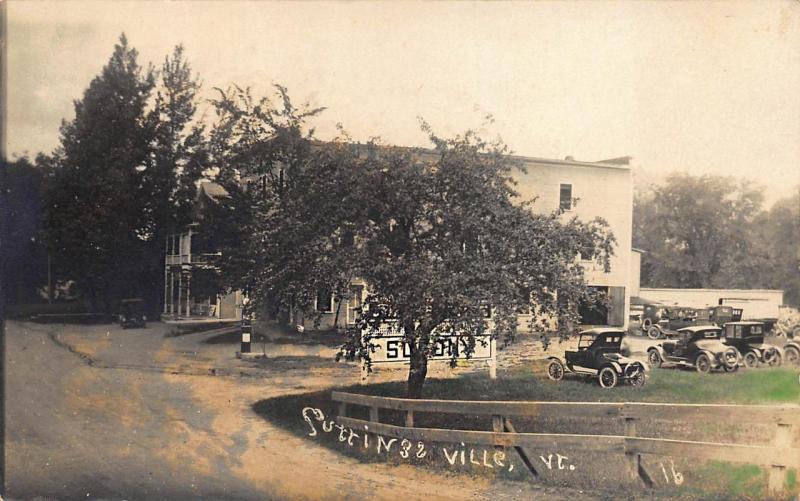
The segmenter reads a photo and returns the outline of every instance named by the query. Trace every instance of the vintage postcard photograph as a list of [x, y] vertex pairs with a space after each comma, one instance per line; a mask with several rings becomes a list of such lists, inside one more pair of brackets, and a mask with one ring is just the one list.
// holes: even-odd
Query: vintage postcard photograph
[[797, 500], [800, 495], [800, 1], [554, 1], [504, 2], [0, 0], [0, 389], [0, 500]]

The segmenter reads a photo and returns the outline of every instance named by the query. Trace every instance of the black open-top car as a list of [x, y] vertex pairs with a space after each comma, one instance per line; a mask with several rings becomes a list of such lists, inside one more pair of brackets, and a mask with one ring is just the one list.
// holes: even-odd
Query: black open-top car
[[721, 369], [727, 372], [737, 371], [741, 357], [739, 352], [734, 346], [725, 345], [721, 327], [707, 325], [687, 327], [679, 330], [676, 338], [665, 340], [648, 349], [648, 360], [652, 366], [660, 367], [663, 363], [679, 366], [695, 367], [698, 372], [707, 373], [714, 369]]
[[781, 366], [784, 355], [779, 347], [764, 343], [764, 336], [766, 329], [763, 322], [749, 321], [728, 322], [724, 326], [724, 344], [735, 347], [742, 355], [745, 366], [749, 368], [757, 367], [761, 363], [771, 366]]
[[146, 327], [146, 316], [144, 313], [144, 303], [142, 299], [125, 299], [120, 302], [120, 310], [118, 318], [120, 324], [123, 328], [140, 327]]
[[622, 381], [627, 381], [633, 386], [640, 386], [644, 384], [646, 378], [645, 373], [646, 367], [643, 362], [623, 355], [621, 345], [626, 333], [622, 330], [610, 328], [595, 328], [580, 333], [577, 351], [566, 351], [564, 357], [549, 357], [548, 374], [550, 379], [560, 381], [566, 372], [596, 377], [603, 388], [612, 388]]

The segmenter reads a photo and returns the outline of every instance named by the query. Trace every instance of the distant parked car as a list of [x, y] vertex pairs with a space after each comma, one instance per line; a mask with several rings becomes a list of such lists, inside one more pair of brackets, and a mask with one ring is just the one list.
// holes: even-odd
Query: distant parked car
[[144, 313], [144, 304], [143, 299], [125, 299], [120, 302], [120, 312], [118, 318], [120, 324], [123, 329], [135, 327], [146, 327], [147, 316]]
[[775, 367], [782, 364], [784, 354], [779, 347], [764, 343], [764, 336], [766, 328], [763, 322], [751, 321], [738, 321], [725, 324], [724, 329], [724, 343], [735, 348], [739, 351], [743, 358], [744, 365], [749, 368], [754, 368], [760, 364], [764, 364]]
[[651, 365], [658, 367], [665, 363], [673, 364], [678, 366], [693, 367], [699, 372], [708, 373], [715, 369], [720, 369], [728, 372], [737, 371], [741, 356], [735, 347], [726, 345], [723, 341], [722, 328], [708, 325], [687, 327], [679, 330], [675, 339], [668, 339], [648, 349], [648, 360]]
[[597, 378], [601, 386], [605, 388], [612, 388], [625, 381], [634, 386], [641, 386], [645, 384], [646, 376], [646, 365], [640, 361], [624, 356], [621, 352], [621, 347], [625, 334], [624, 330], [607, 328], [597, 328], [581, 332], [577, 351], [566, 351], [564, 357], [549, 357], [548, 372], [549, 379], [560, 381], [566, 372], [585, 375]]
[[652, 339], [674, 336], [677, 330], [692, 325], [696, 325], [699, 317], [698, 310], [687, 307], [668, 307], [653, 305], [645, 305], [642, 323], [642, 329], [645, 334]]
[[710, 314], [709, 317], [709, 321], [713, 324], [720, 326], [730, 322], [741, 321], [743, 312], [742, 308], [734, 308], [730, 306], [721, 305], [719, 306], [715, 306], [709, 309]]

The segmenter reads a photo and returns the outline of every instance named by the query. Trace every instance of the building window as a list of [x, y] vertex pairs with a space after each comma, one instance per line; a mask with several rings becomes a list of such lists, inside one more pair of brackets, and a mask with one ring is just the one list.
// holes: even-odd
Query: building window
[[317, 291], [316, 304], [316, 310], [323, 313], [331, 313], [333, 310], [333, 304], [332, 292], [328, 289], [321, 289]]
[[572, 210], [573, 201], [572, 192], [572, 184], [560, 184], [560, 209], [563, 211], [568, 211]]

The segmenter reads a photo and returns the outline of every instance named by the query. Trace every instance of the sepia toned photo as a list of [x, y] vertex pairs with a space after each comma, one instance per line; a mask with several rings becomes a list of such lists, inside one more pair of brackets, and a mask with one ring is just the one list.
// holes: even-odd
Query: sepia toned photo
[[0, 0], [0, 327], [1, 396], [0, 500], [639, 500], [800, 500], [800, 1], [361, 2]]

